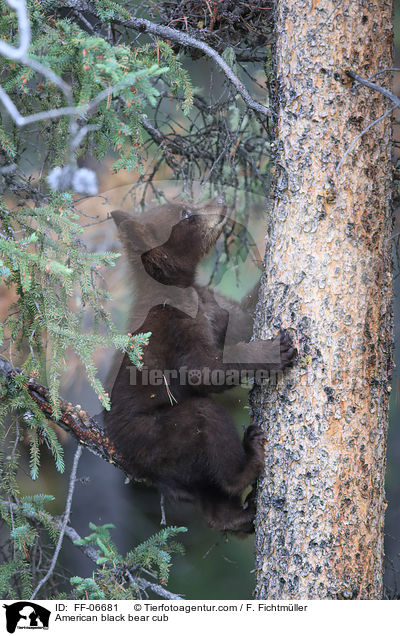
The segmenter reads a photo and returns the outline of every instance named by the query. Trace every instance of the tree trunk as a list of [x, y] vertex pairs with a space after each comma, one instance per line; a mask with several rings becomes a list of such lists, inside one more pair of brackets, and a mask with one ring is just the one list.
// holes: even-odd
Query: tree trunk
[[[254, 419], [267, 431], [265, 470], [260, 482], [256, 523], [257, 575], [256, 597], [274, 599], [365, 599], [382, 597], [385, 450], [390, 384], [392, 328], [391, 247], [391, 125], [389, 115], [360, 138], [336, 170], [347, 149], [364, 128], [391, 108], [386, 99], [362, 86], [352, 84], [345, 72], [352, 69], [364, 77], [392, 66], [392, 5], [390, 0], [355, 0], [343, 3], [330, 0], [278, 0], [276, 12], [276, 139], [275, 190], [268, 231], [265, 271], [254, 333], [259, 337], [269, 337], [280, 326], [290, 329], [299, 348], [298, 364], [275, 386], [253, 392]], [[376, 79], [387, 86], [391, 77], [387, 72]]]

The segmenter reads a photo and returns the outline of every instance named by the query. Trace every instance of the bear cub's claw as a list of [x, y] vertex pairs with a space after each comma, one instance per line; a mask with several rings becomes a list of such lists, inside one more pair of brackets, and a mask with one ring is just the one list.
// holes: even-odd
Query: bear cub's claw
[[297, 356], [297, 349], [293, 346], [293, 342], [289, 332], [285, 330], [281, 330], [280, 335], [280, 354], [281, 358], [282, 368], [293, 366]]
[[245, 447], [254, 451], [262, 449], [265, 441], [265, 437], [263, 431], [259, 426], [255, 425], [251, 425], [245, 430], [243, 442]]

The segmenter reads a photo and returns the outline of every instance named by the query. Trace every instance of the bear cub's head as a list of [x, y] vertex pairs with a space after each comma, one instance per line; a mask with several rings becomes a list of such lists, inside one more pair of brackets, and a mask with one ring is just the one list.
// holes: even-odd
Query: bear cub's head
[[117, 210], [111, 213], [118, 228], [120, 237], [136, 276], [141, 271], [162, 284], [186, 287], [193, 285], [198, 264], [215, 244], [227, 220], [227, 206], [222, 197], [217, 197], [195, 205], [184, 203], [168, 203], [145, 212], [139, 220], [125, 212]]

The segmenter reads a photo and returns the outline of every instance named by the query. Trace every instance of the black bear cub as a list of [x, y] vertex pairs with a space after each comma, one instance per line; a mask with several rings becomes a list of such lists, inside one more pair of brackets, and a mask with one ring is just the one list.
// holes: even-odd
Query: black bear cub
[[242, 441], [229, 414], [210, 398], [211, 393], [227, 389], [233, 385], [232, 374], [245, 370], [253, 375], [259, 369], [282, 369], [292, 364], [296, 353], [286, 333], [282, 331], [278, 339], [278, 358], [268, 362], [268, 342], [259, 342], [265, 361], [253, 361], [255, 343], [245, 344], [251, 335], [251, 316], [244, 307], [226, 300], [196, 282], [196, 271], [201, 260], [215, 244], [225, 224], [229, 222], [224, 201], [216, 198], [196, 206], [171, 202], [145, 213], [142, 222], [121, 210], [112, 213], [129, 260], [135, 297], [128, 327], [132, 333], [151, 332], [150, 341], [143, 354], [143, 368], [139, 371], [133, 368], [126, 355], [116, 372], [111, 394], [111, 410], [105, 414], [106, 431], [130, 468], [132, 477], [155, 485], [166, 497], [199, 502], [206, 520], [211, 527], [225, 532], [252, 533], [255, 508], [251, 496], [243, 507], [241, 498], [242, 492], [258, 478], [263, 463], [263, 438], [260, 428], [249, 426]]

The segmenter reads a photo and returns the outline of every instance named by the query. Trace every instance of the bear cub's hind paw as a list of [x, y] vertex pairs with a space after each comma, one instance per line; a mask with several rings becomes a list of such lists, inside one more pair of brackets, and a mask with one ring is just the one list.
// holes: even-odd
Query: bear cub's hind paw
[[265, 440], [264, 433], [260, 427], [256, 425], [249, 425], [244, 434], [243, 444], [246, 450], [250, 450], [258, 453], [263, 452], [263, 448]]

